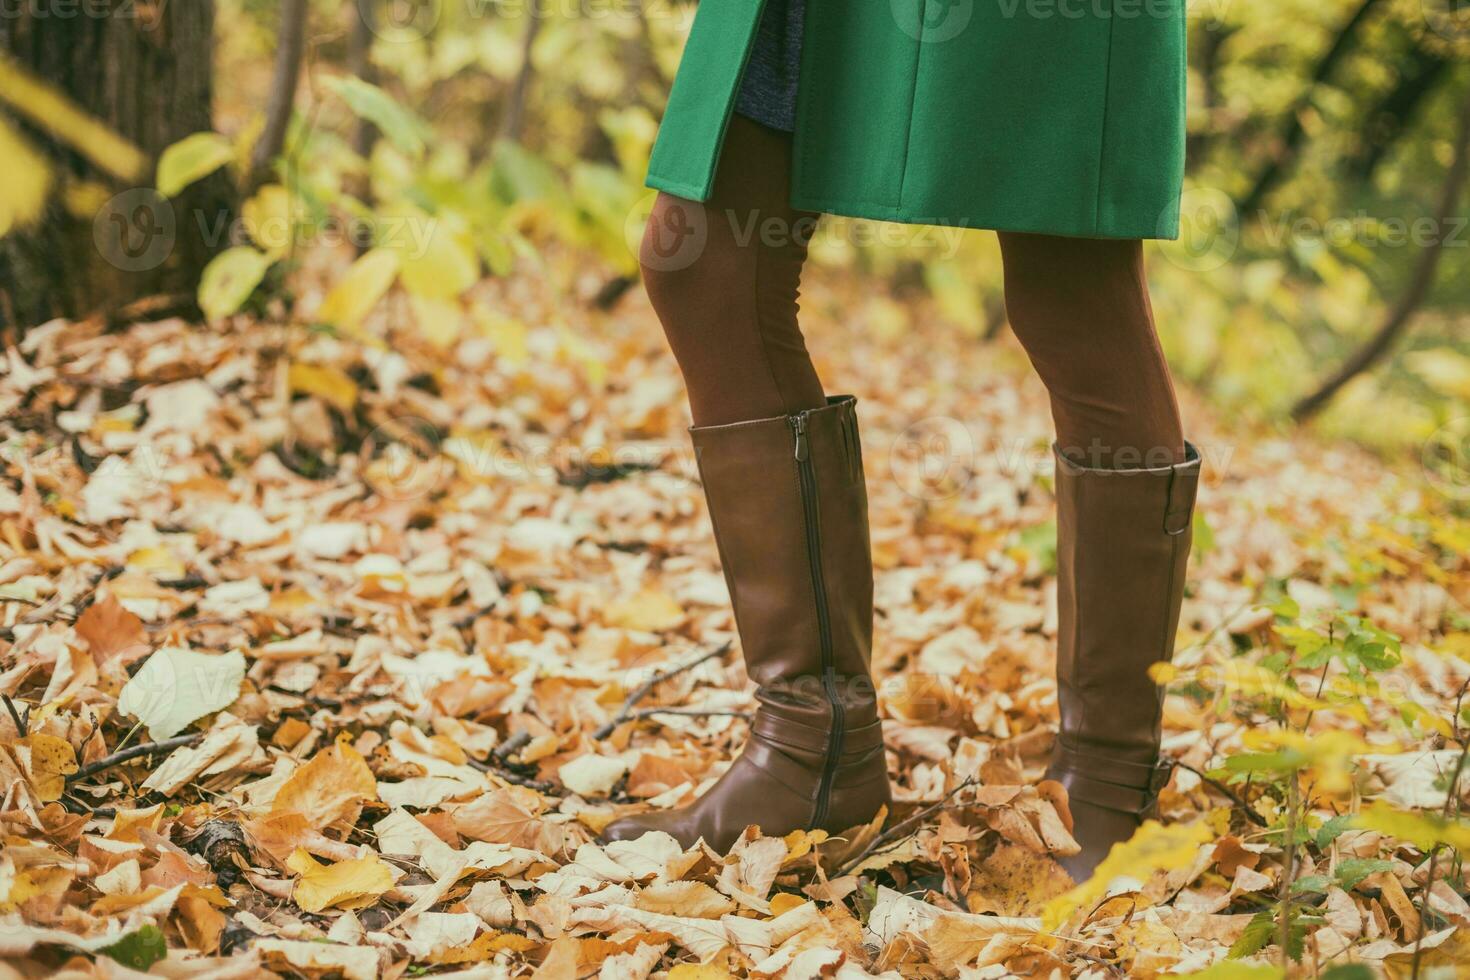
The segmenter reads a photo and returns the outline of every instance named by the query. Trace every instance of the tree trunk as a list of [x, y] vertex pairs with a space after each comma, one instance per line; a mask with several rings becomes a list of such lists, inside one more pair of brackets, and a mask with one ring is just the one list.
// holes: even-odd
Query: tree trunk
[[36, 126], [25, 125], [26, 134], [51, 161], [57, 178], [55, 197], [38, 225], [0, 239], [0, 319], [19, 329], [58, 316], [77, 317], [161, 294], [192, 294], [204, 266], [227, 242], [235, 199], [233, 182], [222, 170], [165, 202], [152, 189], [153, 165], [162, 149], [192, 133], [211, 129], [213, 0], [149, 4], [117, 1], [100, 13], [95, 5], [78, 6], [70, 17], [34, 4], [18, 5], [11, 17], [0, 18], [0, 50], [137, 146], [151, 163], [137, 187], [125, 186], [97, 171], [80, 155]]
[[252, 151], [249, 176], [246, 183], [249, 193], [253, 193], [272, 178], [277, 158], [282, 155], [298, 88], [305, 45], [308, 0], [283, 0], [280, 9], [280, 27], [277, 38], [276, 57], [264, 128]]

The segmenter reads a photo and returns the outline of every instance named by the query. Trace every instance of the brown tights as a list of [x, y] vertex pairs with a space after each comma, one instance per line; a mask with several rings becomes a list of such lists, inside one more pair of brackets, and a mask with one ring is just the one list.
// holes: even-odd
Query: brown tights
[[[703, 426], [774, 417], [824, 405], [824, 393], [797, 323], [800, 275], [818, 215], [790, 208], [791, 136], [735, 115], [730, 122], [712, 195], [704, 204], [660, 193], [648, 223], [640, 253], [646, 287], [686, 381], [695, 425]], [[1162, 466], [1184, 459], [1181, 422], [1168, 369], [1155, 332], [1143, 268], [1142, 243], [1136, 240], [1100, 240], [1001, 232], [1006, 301], [1012, 327], [1048, 390], [1059, 446], [1081, 464], [1096, 467]]]

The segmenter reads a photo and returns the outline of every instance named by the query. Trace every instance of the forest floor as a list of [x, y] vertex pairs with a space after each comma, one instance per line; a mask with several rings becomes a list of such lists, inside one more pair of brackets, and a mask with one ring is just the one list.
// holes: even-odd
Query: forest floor
[[[600, 847], [594, 833], [620, 812], [687, 799], [731, 758], [753, 700], [734, 652], [732, 621], [686, 439], [682, 387], [650, 310], [636, 290], [611, 315], [588, 310], [593, 274], [558, 286], [529, 274], [476, 287], [496, 314], [426, 337], [396, 296], [351, 336], [282, 325], [278, 311], [221, 325], [57, 323], [32, 330], [0, 369], [5, 481], [0, 486], [1, 694], [0, 970], [6, 976], [252, 975], [257, 971], [360, 978], [431, 972], [477, 977], [1143, 976], [1204, 970], [1235, 948], [1235, 976], [1276, 976], [1282, 936], [1306, 972], [1359, 964], [1400, 976], [1470, 957], [1470, 911], [1457, 857], [1470, 852], [1461, 781], [1470, 533], [1461, 482], [1298, 432], [1243, 431], [1185, 394], [1189, 431], [1206, 459], [1193, 564], [1165, 720], [1167, 752], [1183, 763], [1162, 798], [1163, 818], [1110, 866], [1124, 877], [1074, 889], [1046, 854], [1070, 845], [1065, 797], [1039, 780], [1055, 723], [1053, 509], [1045, 396], [1008, 337], [985, 343], [837, 273], [818, 274], [803, 303], [810, 343], [829, 388], [858, 394], [870, 491], [877, 608], [876, 663], [896, 798], [887, 833], [749, 835], [727, 856], [656, 840]], [[304, 295], [296, 319], [309, 324], [316, 296]], [[655, 673], [698, 661], [660, 684]]]

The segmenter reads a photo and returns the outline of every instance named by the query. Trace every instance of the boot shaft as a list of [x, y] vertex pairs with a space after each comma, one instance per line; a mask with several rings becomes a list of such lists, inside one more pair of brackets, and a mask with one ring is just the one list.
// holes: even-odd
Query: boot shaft
[[1147, 673], [1152, 665], [1172, 657], [1192, 538], [1192, 518], [1201, 465], [1197, 449], [1187, 445], [1185, 463], [1150, 469], [1101, 470], [1082, 467], [1057, 452], [1056, 489], [1058, 512], [1058, 586], [1059, 624], [1057, 669], [1063, 749], [1152, 765], [1160, 737], [1161, 691]]
[[797, 706], [829, 700], [825, 686], [835, 680], [841, 700], [856, 711], [875, 702], [869, 671], [872, 631], [872, 576], [866, 493], [854, 398], [832, 397], [826, 407], [788, 416], [690, 430], [749, 674], [761, 688], [763, 698]]

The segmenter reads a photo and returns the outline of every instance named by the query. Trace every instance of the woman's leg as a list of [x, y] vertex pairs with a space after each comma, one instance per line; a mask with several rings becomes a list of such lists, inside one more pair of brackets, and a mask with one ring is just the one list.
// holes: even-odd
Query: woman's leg
[[1189, 551], [1199, 457], [1185, 443], [1170, 377], [1155, 334], [1143, 272], [1141, 243], [1003, 234], [1007, 303], [1013, 328], [1049, 390], [1057, 432], [1058, 600], [1057, 670], [1060, 728], [1049, 774], [1068, 788], [1079, 852], [1061, 861], [1076, 881], [1089, 877], [1114, 844], [1129, 838], [1151, 808], [1168, 771], [1158, 763], [1162, 700], [1148, 668], [1172, 657]]
[[1072, 460], [1092, 468], [1123, 468], [1166, 465], [1184, 460], [1184, 444], [1179, 413], [1169, 372], [1156, 335], [1144, 272], [1140, 240], [1097, 240], [1002, 232], [1006, 304], [1013, 329], [1048, 388], [1060, 449]]
[[647, 288], [687, 382], [695, 423], [691, 433], [739, 632], [742, 653], [759, 705], [742, 752], [710, 790], [684, 808], [627, 815], [603, 829], [604, 839], [622, 840], [661, 830], [688, 846], [699, 839], [724, 852], [750, 823], [777, 836], [798, 829], [846, 830], [869, 821], [890, 801], [882, 736], [869, 669], [872, 621], [872, 575], [864, 479], [853, 398], [826, 399], [796, 324], [800, 270], [817, 216], [791, 210], [789, 203], [790, 136], [735, 116], [730, 124], [713, 195], [704, 205], [660, 194], [641, 248]]
[[639, 254], [646, 287], [685, 379], [696, 427], [778, 416], [824, 405], [824, 393], [796, 322], [801, 271], [818, 215], [793, 210], [789, 203], [792, 136], [736, 115], [731, 118], [713, 192], [708, 202], [700, 203], [660, 193], [647, 225]]

